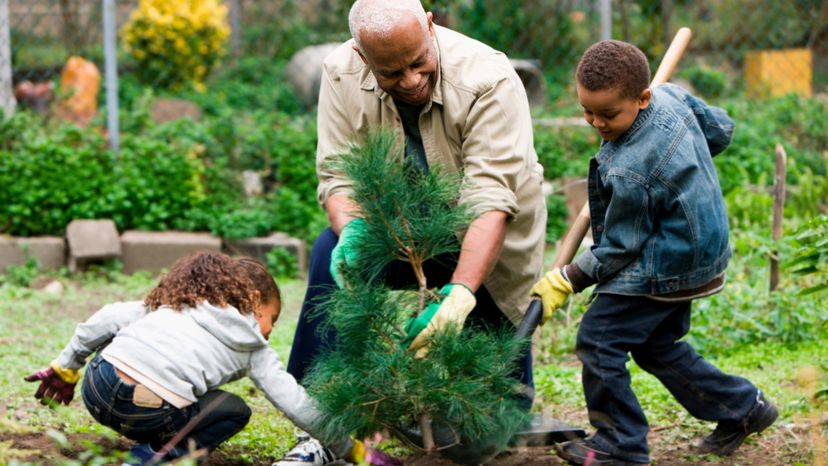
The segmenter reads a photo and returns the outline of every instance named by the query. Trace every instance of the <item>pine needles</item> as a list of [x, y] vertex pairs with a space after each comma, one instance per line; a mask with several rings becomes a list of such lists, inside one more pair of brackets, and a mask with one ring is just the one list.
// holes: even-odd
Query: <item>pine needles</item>
[[[319, 307], [326, 317], [325, 324], [336, 332], [335, 346], [325, 353], [305, 380], [325, 415], [325, 424], [320, 427], [330, 435], [355, 434], [365, 437], [377, 431], [387, 431], [398, 435], [422, 416], [430, 418], [435, 425], [451, 432], [455, 442], [484, 438], [503, 449], [508, 440], [526, 421], [527, 415], [518, 404], [519, 385], [511, 373], [527, 342], [513, 339], [511, 328], [484, 332], [481, 328], [445, 328], [432, 338], [427, 357], [419, 359], [401, 344], [406, 321], [422, 310], [436, 295], [429, 287], [443, 284], [429, 284], [423, 268], [424, 262], [459, 251], [458, 232], [463, 232], [471, 220], [467, 210], [457, 203], [461, 177], [444, 173], [435, 166], [423, 173], [405, 163], [402, 150], [391, 133], [376, 133], [369, 136], [364, 146], [354, 148], [337, 162], [336, 168], [341, 170], [353, 181], [353, 198], [360, 206], [359, 216], [365, 219], [368, 228], [358, 247], [358, 258], [353, 268], [345, 270], [346, 286], [333, 292], [328, 300]], [[418, 281], [418, 290], [391, 290], [384, 285], [383, 271], [395, 259], [410, 264]]]

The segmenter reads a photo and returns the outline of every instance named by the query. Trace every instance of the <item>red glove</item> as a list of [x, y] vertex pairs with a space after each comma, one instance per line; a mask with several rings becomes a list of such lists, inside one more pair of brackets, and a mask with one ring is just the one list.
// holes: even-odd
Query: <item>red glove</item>
[[54, 361], [50, 367], [38, 371], [24, 378], [26, 382], [41, 382], [35, 394], [36, 398], [40, 399], [42, 404], [50, 404], [52, 400], [68, 405], [73, 398], [75, 386], [79, 378], [79, 374], [77, 370], [73, 369], [65, 369], [61, 367]]

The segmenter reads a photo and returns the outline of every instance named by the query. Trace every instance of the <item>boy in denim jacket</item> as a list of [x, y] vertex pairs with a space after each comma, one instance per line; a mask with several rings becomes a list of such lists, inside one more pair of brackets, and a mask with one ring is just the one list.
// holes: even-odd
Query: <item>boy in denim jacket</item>
[[679, 341], [689, 330], [692, 300], [719, 292], [724, 284], [724, 272], [731, 254], [728, 244], [728, 220], [712, 157], [728, 147], [734, 126], [724, 110], [707, 105], [677, 85], [667, 84], [649, 89], [649, 65], [641, 50], [625, 42], [605, 40], [587, 49], [577, 68], [577, 90], [586, 121], [598, 131], [603, 141], [599, 152], [590, 160], [588, 190], [594, 245], [568, 266], [551, 270], [531, 290], [542, 298], [546, 320], [572, 294], [596, 283], [595, 299], [581, 320], [575, 350], [583, 365], [582, 379], [590, 421], [597, 431], [591, 438], [558, 445], [558, 455], [574, 464], [609, 465], [649, 464], [647, 420], [630, 386], [630, 376], [626, 366], [629, 353], [642, 369], [656, 376], [691, 415], [700, 419], [719, 422], [715, 430], [700, 443], [700, 452], [728, 455], [751, 433], [761, 432], [777, 419], [777, 410], [749, 380], [723, 373], [700, 356], [688, 343]]

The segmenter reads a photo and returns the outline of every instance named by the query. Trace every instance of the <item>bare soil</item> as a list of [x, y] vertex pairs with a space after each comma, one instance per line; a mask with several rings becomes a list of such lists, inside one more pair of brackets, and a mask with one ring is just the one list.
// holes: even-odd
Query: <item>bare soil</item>
[[[732, 456], [727, 458], [694, 455], [692, 442], [677, 445], [661, 443], [661, 437], [658, 432], [651, 434], [653, 465], [685, 466], [690, 465], [747, 465], [756, 466], [777, 465], [812, 464], [812, 459], [802, 452], [809, 450], [806, 446], [807, 433], [794, 431], [781, 427], [777, 427], [755, 439], [751, 440]], [[74, 446], [72, 450], [62, 449], [44, 433], [4, 433], [0, 434], [0, 448], [7, 452], [11, 449], [16, 451], [16, 457], [21, 461], [37, 462], [43, 465], [56, 465], [59, 461], [78, 458], [82, 451]], [[486, 466], [549, 466], [566, 464], [555, 456], [550, 447], [521, 447], [506, 451], [489, 462]], [[88, 434], [75, 434], [67, 436], [71, 445], [82, 445], [90, 440], [98, 445], [102, 453], [127, 450], [132, 442], [123, 438], [115, 440], [94, 437]], [[242, 466], [247, 464], [238, 459], [240, 451], [223, 450], [212, 453], [202, 464], [206, 466]], [[436, 455], [402, 458], [404, 466], [458, 466], [454, 462]], [[269, 466], [274, 459], [264, 458], [252, 464], [255, 466]]]

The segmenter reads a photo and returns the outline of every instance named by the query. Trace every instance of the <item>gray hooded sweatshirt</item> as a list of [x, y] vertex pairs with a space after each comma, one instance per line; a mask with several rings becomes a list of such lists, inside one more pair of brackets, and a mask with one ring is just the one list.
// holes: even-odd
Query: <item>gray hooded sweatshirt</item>
[[[109, 304], [103, 307], [85, 322], [78, 325], [72, 338], [56, 361], [64, 368], [80, 369], [91, 353], [103, 347], [102, 356], [124, 372], [140, 381], [147, 380], [163, 388], [159, 396], [179, 408], [182, 399], [192, 403], [209, 391], [246, 376], [250, 377], [271, 403], [298, 427], [308, 432], [340, 456], [347, 454], [353, 446], [350, 437], [331, 439], [320, 437], [316, 427], [321, 421], [321, 415], [309, 395], [285, 369], [277, 354], [262, 335], [258, 323], [252, 314], [241, 314], [235, 307], [218, 308], [206, 302], [179, 311], [166, 307], [151, 311], [140, 301]], [[165, 396], [164, 389], [179, 398]]]

